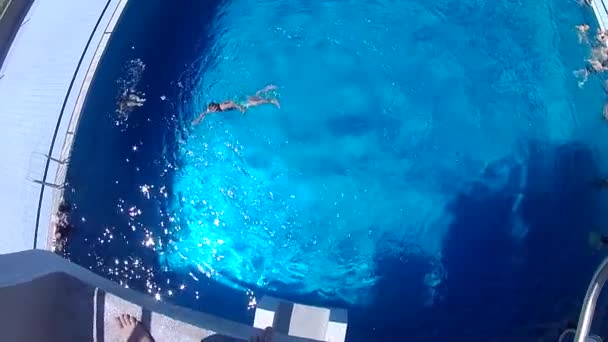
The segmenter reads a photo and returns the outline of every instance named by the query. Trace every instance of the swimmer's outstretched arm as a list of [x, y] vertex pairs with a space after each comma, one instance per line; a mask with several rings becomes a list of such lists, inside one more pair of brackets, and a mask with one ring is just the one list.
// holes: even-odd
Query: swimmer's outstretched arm
[[192, 123], [192, 125], [196, 125], [202, 121], [207, 114], [211, 113], [220, 112], [224, 112], [236, 109], [240, 111], [241, 113], [245, 113], [247, 109], [246, 107], [239, 104], [233, 101], [227, 101], [220, 103], [220, 110], [210, 110], [208, 109], [201, 113]]
[[202, 112], [196, 119], [192, 121], [192, 125], [196, 125], [200, 123], [209, 112], [207, 109], [206, 111]]

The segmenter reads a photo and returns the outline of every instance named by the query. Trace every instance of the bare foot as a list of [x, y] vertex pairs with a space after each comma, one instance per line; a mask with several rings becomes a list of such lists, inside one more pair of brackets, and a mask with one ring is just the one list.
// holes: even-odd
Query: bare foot
[[256, 92], [256, 96], [260, 96], [261, 94], [266, 93], [270, 91], [278, 89], [279, 88], [275, 85], [271, 84], [269, 85], [268, 85], [262, 89], [261, 89]]
[[276, 106], [276, 107], [280, 109], [281, 108], [280, 106], [280, 102], [276, 99], [271, 99], [270, 102]]
[[117, 322], [120, 329], [121, 340], [125, 342], [154, 342], [154, 339], [152, 337], [142, 324], [136, 318], [131, 316], [127, 314], [123, 314], [120, 316], [115, 318]]
[[263, 335], [258, 336], [255, 336], [250, 338], [250, 342], [272, 342], [273, 330], [271, 327], [267, 327], [262, 334]]

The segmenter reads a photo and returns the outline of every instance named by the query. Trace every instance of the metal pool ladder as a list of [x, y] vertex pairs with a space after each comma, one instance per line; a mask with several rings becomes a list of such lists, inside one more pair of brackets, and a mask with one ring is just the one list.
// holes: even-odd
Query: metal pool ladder
[[[575, 342], [583, 342], [602, 341], [599, 336], [589, 335], [595, 311], [597, 300], [604, 285], [608, 278], [608, 258], [605, 258], [595, 272], [587, 290], [583, 303], [574, 339]], [[562, 334], [561, 340], [564, 334]]]

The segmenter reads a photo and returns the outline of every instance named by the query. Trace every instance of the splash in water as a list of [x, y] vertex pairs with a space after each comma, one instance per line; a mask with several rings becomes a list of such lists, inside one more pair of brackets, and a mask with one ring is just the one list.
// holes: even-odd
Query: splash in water
[[117, 117], [116, 121], [117, 125], [122, 125], [126, 123], [130, 114], [135, 108], [142, 107], [146, 101], [144, 93], [138, 90], [138, 87], [146, 67], [141, 59], [134, 59], [127, 62], [124, 68], [124, 75], [117, 81], [119, 92], [117, 99], [117, 107], [116, 111]]

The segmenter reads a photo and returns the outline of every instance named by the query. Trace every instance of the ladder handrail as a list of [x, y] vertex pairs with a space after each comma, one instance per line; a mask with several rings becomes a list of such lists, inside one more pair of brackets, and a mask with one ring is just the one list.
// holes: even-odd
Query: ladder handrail
[[574, 340], [576, 342], [585, 342], [589, 334], [595, 311], [597, 300], [605, 283], [608, 279], [608, 258], [605, 258], [596, 271], [590, 283], [585, 296], [581, 310]]

